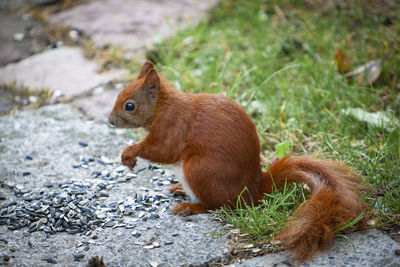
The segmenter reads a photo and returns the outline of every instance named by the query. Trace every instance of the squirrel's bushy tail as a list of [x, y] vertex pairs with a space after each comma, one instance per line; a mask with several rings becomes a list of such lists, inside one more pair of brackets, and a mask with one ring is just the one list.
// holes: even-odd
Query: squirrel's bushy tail
[[366, 220], [366, 211], [358, 191], [361, 189], [360, 181], [362, 179], [357, 175], [348, 167], [337, 162], [316, 159], [308, 156], [299, 156], [287, 155], [276, 162], [263, 174], [267, 181], [263, 192], [272, 192], [275, 188], [280, 189], [286, 182], [306, 182], [311, 190], [310, 198], [297, 209], [291, 216], [285, 227], [273, 239], [283, 241], [284, 248], [294, 248], [294, 257], [299, 261], [303, 262], [310, 259], [316, 252], [325, 249], [335, 235], [335, 230], [340, 226], [358, 217], [364, 211], [364, 216], [359, 222], [360, 225], [365, 224]]

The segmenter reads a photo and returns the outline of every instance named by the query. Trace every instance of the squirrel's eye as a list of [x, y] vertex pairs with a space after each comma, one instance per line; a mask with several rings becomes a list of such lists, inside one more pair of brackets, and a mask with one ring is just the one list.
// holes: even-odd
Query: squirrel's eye
[[125, 108], [126, 111], [133, 111], [135, 107], [136, 106], [132, 103], [126, 103]]

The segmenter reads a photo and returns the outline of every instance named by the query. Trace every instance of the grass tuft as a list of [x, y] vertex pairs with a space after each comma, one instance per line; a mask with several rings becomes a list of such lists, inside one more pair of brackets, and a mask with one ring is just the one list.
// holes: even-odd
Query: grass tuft
[[[224, 221], [237, 227], [244, 233], [248, 233], [250, 238], [255, 240], [256, 242], [272, 238], [281, 228], [283, 228], [288, 217], [298, 206], [304, 199], [298, 185], [289, 186], [285, 185], [283, 189], [267, 195], [260, 205], [256, 206], [247, 204], [243, 201], [237, 201], [236, 204], [235, 209], [224, 207], [214, 213]], [[242, 199], [240, 195], [239, 199]]]

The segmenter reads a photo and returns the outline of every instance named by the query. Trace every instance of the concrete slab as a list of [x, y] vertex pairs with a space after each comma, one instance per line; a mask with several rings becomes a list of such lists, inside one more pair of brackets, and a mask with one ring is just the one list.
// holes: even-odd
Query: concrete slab
[[218, 0], [207, 0], [203, 1], [191, 0], [178, 0], [174, 1], [164, 0], [153, 1], [139, 0], [100, 0], [98, 1], [90, 1], [60, 13], [53, 15], [50, 21], [53, 23], [60, 23], [79, 30], [90, 36], [97, 46], [114, 45], [119, 47], [125, 50], [126, 55], [131, 55], [141, 49], [155, 37], [166, 37], [175, 33], [180, 29], [186, 27], [192, 23], [196, 23]]
[[76, 99], [73, 103], [76, 106], [88, 116], [88, 118], [93, 119], [100, 122], [106, 123], [109, 115], [113, 107], [114, 103], [118, 96], [120, 90], [114, 89], [107, 89], [99, 93], [88, 97]]
[[62, 1], [60, 0], [11, 0], [13, 1], [5, 0], [0, 0], [0, 10], [11, 11], [13, 11], [20, 10], [24, 8], [31, 8], [39, 6], [48, 5], [56, 3]]
[[[343, 238], [336, 238], [331, 246], [326, 252], [317, 254], [312, 260], [299, 266], [317, 267], [330, 266], [369, 266], [373, 267], [400, 266], [400, 256], [395, 254], [395, 250], [400, 249], [400, 245], [389, 237], [377, 230], [369, 230], [354, 233], [348, 236], [351, 240], [351, 242]], [[291, 254], [288, 250], [274, 254], [269, 254], [262, 257], [258, 257], [250, 259], [238, 264], [232, 264], [231, 267], [236, 266], [244, 267], [271, 266], [298, 266], [291, 259]]]
[[100, 84], [109, 82], [115, 79], [119, 79], [124, 72], [97, 73], [98, 65], [94, 62], [89, 60], [84, 57], [80, 48], [76, 47], [62, 47], [41, 53], [25, 59], [17, 63], [10, 64], [0, 69], [0, 82], [5, 83], [9, 83], [14, 81], [31, 89], [49, 89], [53, 91], [60, 91], [65, 97], [74, 97], [88, 92], [93, 88]]
[[[50, 43], [45, 32], [39, 23], [27, 16], [23, 17], [4, 11], [0, 11], [0, 66], [3, 66], [11, 62], [15, 62], [34, 54], [45, 50]], [[11, 0], [6, 2], [12, 2]]]

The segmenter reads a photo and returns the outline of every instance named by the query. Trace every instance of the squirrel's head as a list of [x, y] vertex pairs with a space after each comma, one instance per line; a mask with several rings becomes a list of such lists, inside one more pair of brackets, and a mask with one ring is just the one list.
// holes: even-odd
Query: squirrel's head
[[112, 111], [108, 119], [110, 124], [118, 128], [133, 128], [142, 127], [146, 128], [150, 125], [155, 112], [156, 105], [160, 89], [160, 78], [152, 63], [148, 61], [144, 63], [144, 64], [139, 75], [134, 81], [121, 91], [115, 103]]

